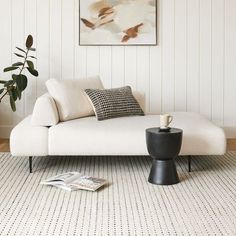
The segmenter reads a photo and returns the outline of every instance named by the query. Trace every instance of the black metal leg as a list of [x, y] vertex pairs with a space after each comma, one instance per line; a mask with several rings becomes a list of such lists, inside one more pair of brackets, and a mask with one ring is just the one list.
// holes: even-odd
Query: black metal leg
[[29, 168], [31, 174], [32, 172], [32, 156], [30, 156], [29, 159]]
[[191, 172], [191, 156], [188, 156], [188, 172]]

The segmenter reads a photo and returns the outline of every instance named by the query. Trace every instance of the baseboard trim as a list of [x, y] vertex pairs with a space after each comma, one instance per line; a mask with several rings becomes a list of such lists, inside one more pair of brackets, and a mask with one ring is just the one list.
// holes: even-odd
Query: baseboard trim
[[236, 137], [236, 127], [223, 127], [225, 134], [228, 140], [229, 139], [235, 139]]
[[13, 126], [9, 126], [5, 125], [7, 126], [0, 126], [0, 138], [8, 139], [10, 136], [10, 134], [13, 128]]

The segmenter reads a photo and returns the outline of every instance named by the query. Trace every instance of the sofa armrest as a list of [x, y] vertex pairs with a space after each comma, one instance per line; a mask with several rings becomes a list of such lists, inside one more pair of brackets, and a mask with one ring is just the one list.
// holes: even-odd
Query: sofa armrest
[[31, 121], [31, 125], [36, 126], [51, 126], [56, 125], [59, 121], [59, 117], [58, 112], [54, 99], [47, 93], [38, 98], [36, 101], [32, 115]]
[[11, 133], [10, 138], [10, 150], [12, 155], [15, 156], [23, 157], [32, 156], [47, 156], [48, 154], [48, 138], [49, 128], [45, 127], [37, 126], [32, 126], [31, 124], [31, 120], [32, 116], [28, 116], [17, 125], [14, 127]]
[[145, 94], [141, 92], [137, 91], [133, 91], [133, 93], [132, 91], [133, 95], [139, 104], [142, 109], [145, 114], [146, 112], [146, 108], [145, 101], [146, 103], [145, 98]]

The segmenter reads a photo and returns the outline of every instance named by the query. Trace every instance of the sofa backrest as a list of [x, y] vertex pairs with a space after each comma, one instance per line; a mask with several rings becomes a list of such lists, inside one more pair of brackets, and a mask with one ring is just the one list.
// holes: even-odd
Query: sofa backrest
[[[51, 95], [47, 93], [38, 98], [35, 104], [31, 120], [31, 124], [34, 126], [43, 126], [48, 127], [56, 125], [59, 121], [59, 115], [57, 107], [55, 102]], [[140, 105], [145, 114], [145, 94], [137, 91], [133, 91], [133, 94], [135, 98]]]

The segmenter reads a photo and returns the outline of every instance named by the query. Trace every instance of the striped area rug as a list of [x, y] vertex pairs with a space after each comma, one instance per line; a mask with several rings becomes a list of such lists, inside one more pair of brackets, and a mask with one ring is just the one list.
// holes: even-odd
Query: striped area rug
[[[150, 157], [92, 157], [34, 158], [34, 174], [29, 174], [27, 158], [14, 158], [8, 153], [0, 153], [0, 235], [27, 235], [31, 236], [36, 235], [64, 236], [69, 235], [236, 235], [236, 152], [231, 152], [224, 156], [208, 156], [204, 157], [198, 156], [193, 159], [193, 173], [187, 173], [187, 159], [182, 157], [177, 160], [177, 169], [182, 183], [171, 186], [158, 186], [149, 184], [147, 180], [151, 164]], [[53, 187], [39, 185], [40, 181], [57, 174], [69, 171], [78, 171], [86, 174], [105, 178], [109, 181], [109, 185], [94, 193], [86, 191], [67, 192]]]

